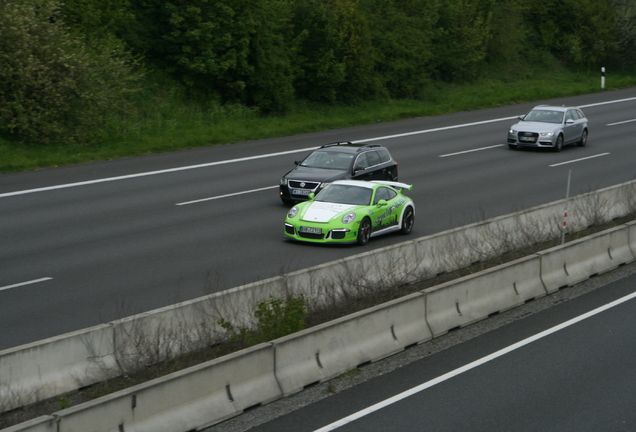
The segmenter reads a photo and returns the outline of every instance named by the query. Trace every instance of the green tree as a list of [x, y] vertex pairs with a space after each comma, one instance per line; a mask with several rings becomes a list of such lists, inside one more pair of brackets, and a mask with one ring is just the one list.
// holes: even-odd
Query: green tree
[[211, 91], [217, 92], [225, 101], [240, 101], [246, 86], [245, 78], [253, 73], [253, 68], [248, 61], [251, 37], [257, 24], [247, 12], [252, 0], [173, 0], [165, 3], [169, 31], [161, 36], [168, 42], [166, 56], [172, 72], [181, 76], [186, 83], [197, 91], [206, 94]]
[[338, 17], [335, 10], [329, 6], [328, 2], [320, 0], [297, 0], [294, 5], [292, 24], [292, 36], [299, 46], [295, 57], [296, 77], [294, 85], [298, 96], [303, 99], [321, 102], [335, 102], [338, 98], [337, 88], [346, 80], [346, 68], [340, 56], [341, 48], [341, 42], [338, 37]]
[[360, 4], [360, 0], [331, 0], [331, 6], [338, 16], [337, 35], [340, 49], [338, 55], [344, 67], [344, 81], [338, 87], [338, 92], [342, 101], [350, 102], [373, 99], [378, 95], [380, 83], [377, 79], [374, 70], [376, 59], [371, 32], [368, 24], [367, 15], [363, 13]]
[[138, 13], [149, 11], [161, 22], [153, 24], [148, 35], [133, 39], [133, 43], [144, 45], [150, 36], [160, 40], [159, 46], [151, 50], [151, 57], [160, 61], [173, 76], [179, 77], [192, 90], [191, 95], [198, 95], [202, 98], [216, 98], [225, 103], [240, 103], [257, 106], [266, 112], [282, 112], [293, 98], [293, 74], [291, 63], [293, 49], [286, 38], [289, 34], [289, 2], [285, 0], [174, 0], [167, 2], [150, 0], [144, 9], [137, 8]]
[[61, 5], [61, 16], [63, 20], [71, 29], [89, 39], [95, 38], [100, 39], [107, 39], [114, 36], [118, 37], [128, 32], [131, 27], [135, 25], [134, 17], [129, 0], [65, 0]]
[[72, 33], [61, 19], [59, 4], [53, 0], [2, 0], [0, 4], [0, 132], [13, 134], [21, 139], [40, 142], [65, 141], [89, 142], [100, 135], [108, 116], [122, 111], [127, 93], [133, 90], [142, 73], [134, 72], [135, 60], [118, 44], [109, 44], [101, 46], [90, 46], [80, 37]]
[[495, 6], [492, 10], [492, 17], [490, 21], [490, 36], [487, 47], [487, 59], [490, 63], [499, 64], [518, 64], [519, 61], [523, 61], [523, 56], [533, 49], [528, 39], [529, 34], [527, 14], [529, 10], [529, 6], [525, 0], [497, 0]]
[[615, 58], [609, 59], [611, 63], [619, 66], [632, 67], [636, 65], [636, 3], [632, 0], [612, 0], [613, 14], [616, 30], [616, 38], [617, 52]]
[[433, 42], [436, 65], [437, 78], [446, 81], [459, 81], [473, 78], [479, 75], [480, 67], [486, 58], [488, 43], [491, 33], [490, 22], [494, 5], [494, 0], [457, 0], [443, 2], [439, 11], [439, 19], [436, 26]]
[[253, 68], [253, 73], [246, 77], [246, 87], [244, 101], [249, 105], [255, 106], [267, 113], [283, 113], [288, 110], [291, 102], [295, 97], [293, 59], [297, 50], [291, 37], [291, 3], [287, 0], [270, 0], [260, 2], [253, 11], [256, 26], [250, 40], [250, 47], [248, 62]]
[[431, 83], [431, 74], [434, 63], [434, 58], [432, 42], [435, 24], [438, 19], [439, 0], [372, 0], [365, 6], [370, 18], [370, 25], [373, 36], [373, 43], [376, 53], [375, 71], [389, 97], [396, 98], [419, 98], [425, 96]]
[[615, 15], [609, 0], [538, 0], [530, 3], [529, 22], [533, 23], [534, 41], [537, 48], [546, 50], [566, 64], [587, 66], [596, 65], [605, 60], [612, 57], [616, 47], [616, 40]]
[[295, 0], [292, 22], [293, 26], [291, 40], [295, 41], [297, 47], [295, 61], [296, 70], [295, 89], [299, 98], [313, 101], [330, 103], [340, 101], [350, 102], [373, 97], [378, 93], [378, 83], [373, 74], [375, 61], [371, 34], [358, 0]]

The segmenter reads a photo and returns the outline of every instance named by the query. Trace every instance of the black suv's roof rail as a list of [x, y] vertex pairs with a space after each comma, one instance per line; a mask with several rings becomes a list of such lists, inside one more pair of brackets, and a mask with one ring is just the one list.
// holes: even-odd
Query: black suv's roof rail
[[328, 147], [344, 145], [351, 146], [357, 146], [359, 147], [358, 151], [363, 150], [361, 149], [368, 148], [381, 147], [381, 145], [377, 144], [353, 144], [353, 143], [349, 141], [346, 141], [342, 142], [334, 142], [323, 145], [319, 148], [324, 148]]

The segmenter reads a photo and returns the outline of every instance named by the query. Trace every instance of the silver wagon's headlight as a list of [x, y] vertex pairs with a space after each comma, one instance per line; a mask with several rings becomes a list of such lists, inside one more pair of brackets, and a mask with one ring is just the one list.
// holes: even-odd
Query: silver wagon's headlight
[[543, 132], [539, 134], [542, 136], [545, 137], [550, 137], [554, 135], [554, 132]]
[[293, 206], [288, 213], [288, 218], [294, 218], [297, 214], [299, 210], [300, 209], [296, 206]]
[[352, 222], [356, 219], [356, 213], [352, 212], [351, 212], [342, 217], [342, 220], [341, 220], [343, 224], [348, 224]]

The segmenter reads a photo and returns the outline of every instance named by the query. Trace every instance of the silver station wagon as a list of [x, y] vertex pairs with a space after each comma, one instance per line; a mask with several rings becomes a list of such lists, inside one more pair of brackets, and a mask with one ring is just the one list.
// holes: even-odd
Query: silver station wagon
[[558, 152], [566, 145], [573, 144], [580, 146], [585, 146], [588, 138], [588, 120], [579, 108], [570, 107], [541, 105], [535, 107], [525, 115], [519, 117], [519, 122], [510, 127], [507, 140], [509, 148], [514, 149], [521, 147], [548, 148]]

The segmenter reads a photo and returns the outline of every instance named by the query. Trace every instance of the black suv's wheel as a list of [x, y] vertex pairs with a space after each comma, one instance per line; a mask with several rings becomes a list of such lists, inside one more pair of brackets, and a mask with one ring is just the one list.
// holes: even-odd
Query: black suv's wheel
[[414, 213], [413, 208], [409, 206], [405, 210], [402, 218], [401, 231], [402, 234], [408, 234], [411, 232], [414, 225]]
[[580, 141], [576, 144], [581, 147], [582, 147], [586, 145], [588, 137], [588, 130], [586, 129], [584, 129], [581, 135]]
[[562, 134], [560, 134], [557, 139], [554, 149], [555, 152], [559, 152], [563, 149], [563, 145], [564, 139]]
[[289, 206], [291, 206], [296, 202], [293, 200], [286, 199], [281, 197], [281, 200], [284, 205]]
[[364, 245], [368, 243], [371, 235], [371, 223], [368, 218], [365, 218], [360, 222], [360, 226], [358, 230], [357, 243], [360, 245]]

